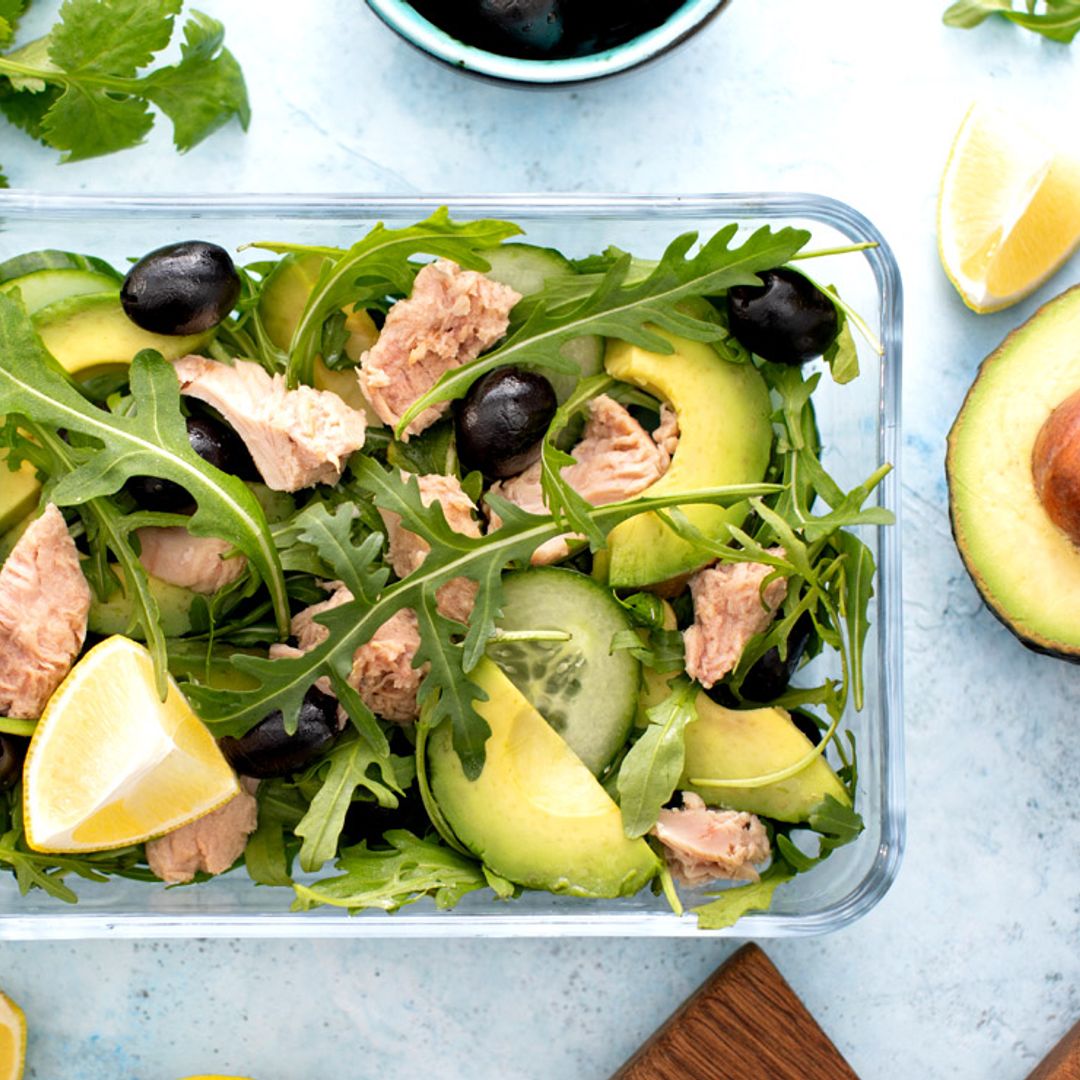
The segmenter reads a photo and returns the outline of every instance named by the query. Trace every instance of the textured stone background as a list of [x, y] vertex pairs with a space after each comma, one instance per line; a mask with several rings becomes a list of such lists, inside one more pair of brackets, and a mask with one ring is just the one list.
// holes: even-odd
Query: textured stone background
[[[909, 841], [899, 881], [877, 909], [855, 926], [826, 939], [769, 944], [767, 949], [863, 1077], [1023, 1077], [1080, 1014], [1080, 672], [1026, 652], [983, 610], [949, 539], [942, 466], [944, 436], [980, 359], [1037, 304], [1080, 277], [1077, 260], [1027, 304], [980, 319], [966, 312], [941, 275], [933, 243], [936, 184], [951, 138], [971, 99], [988, 99], [1073, 121], [1080, 92], [1080, 43], [1070, 51], [1000, 25], [965, 33], [941, 27], [942, 0], [890, 4], [860, 0], [739, 0], [703, 34], [663, 65], [604, 85], [541, 95], [476, 84], [425, 61], [392, 37], [358, 0], [324, 0], [312, 5], [202, 0], [202, 6], [222, 19], [248, 77], [256, 114], [249, 135], [227, 130], [182, 159], [170, 153], [164, 128], [140, 149], [109, 159], [59, 168], [54, 154], [4, 130], [2, 162], [15, 185], [49, 191], [361, 192], [814, 190], [845, 199], [867, 213], [890, 238], [905, 276], [905, 619]], [[197, 1071], [237, 1072], [268, 1080], [453, 1077], [604, 1078], [735, 946], [732, 942], [591, 941], [38, 943], [0, 945], [0, 985], [24, 1005], [31, 1023], [30, 1075], [41, 1080], [164, 1080]], [[46, 26], [58, 5], [40, 0], [33, 25]]]

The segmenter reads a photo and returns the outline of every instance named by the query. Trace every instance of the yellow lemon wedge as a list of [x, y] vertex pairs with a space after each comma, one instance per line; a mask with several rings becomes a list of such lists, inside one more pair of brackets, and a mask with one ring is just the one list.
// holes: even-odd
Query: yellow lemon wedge
[[974, 105], [968, 113], [957, 134], [942, 178], [938, 208], [938, 241], [940, 258], [946, 273], [968, 307], [979, 313], [996, 311], [1018, 302], [1049, 278], [1080, 245], [1080, 158], [1059, 150], [1051, 141], [1001, 110]]
[[101, 850], [134, 844], [177, 828], [214, 810], [240, 792], [237, 780], [209, 731], [199, 720], [171, 678], [164, 703], [156, 693], [152, 658], [145, 647], [127, 638], [114, 635], [91, 649], [75, 666], [47, 704], [30, 743], [24, 767], [24, 817], [27, 843], [37, 851], [67, 853]]
[[25, 1061], [26, 1039], [26, 1027], [24, 1014], [20, 1008], [0, 991], [0, 1080], [21, 1080]]

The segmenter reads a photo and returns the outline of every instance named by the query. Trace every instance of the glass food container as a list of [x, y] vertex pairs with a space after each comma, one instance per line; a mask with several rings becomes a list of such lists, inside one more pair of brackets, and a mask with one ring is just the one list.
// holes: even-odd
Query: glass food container
[[[30, 249], [56, 248], [101, 256], [122, 269], [127, 259], [174, 240], [209, 239], [233, 250], [250, 241], [268, 240], [348, 247], [378, 220], [397, 226], [415, 222], [446, 203], [456, 218], [501, 217], [522, 223], [527, 241], [579, 256], [614, 244], [642, 257], [656, 257], [674, 236], [694, 229], [706, 237], [731, 220], [744, 227], [795, 225], [812, 230], [811, 248], [826, 249], [868, 240], [878, 244], [862, 252], [815, 259], [814, 276], [833, 285], [865, 318], [885, 349], [880, 357], [860, 339], [861, 377], [843, 387], [824, 377], [815, 396], [826, 467], [846, 488], [859, 482], [884, 461], [895, 466], [876, 494], [880, 504], [900, 513], [901, 282], [897, 265], [882, 237], [866, 218], [842, 202], [808, 194], [749, 194], [682, 196], [586, 196], [376, 197], [359, 196], [57, 197], [14, 191], [0, 193], [0, 261]], [[70, 906], [37, 890], [21, 897], [13, 876], [0, 874], [0, 939], [249, 936], [256, 937], [699, 936], [695, 916], [676, 917], [648, 888], [636, 897], [591, 901], [532, 892], [505, 903], [486, 892], [469, 895], [452, 911], [438, 911], [428, 899], [390, 915], [375, 911], [354, 916], [330, 907], [304, 913], [290, 912], [291, 890], [254, 886], [242, 868], [205, 883], [175, 888], [116, 879], [104, 885], [73, 879], [80, 901]], [[898, 870], [905, 839], [902, 734], [901, 525], [859, 531], [877, 559], [878, 575], [865, 654], [866, 700], [864, 711], [844, 718], [858, 740], [858, 807], [867, 827], [857, 841], [836, 851], [826, 862], [776, 891], [771, 911], [745, 915], [733, 929], [708, 933], [757, 938], [818, 934], [842, 928], [870, 910], [888, 890]], [[252, 262], [263, 254], [253, 250], [238, 259]], [[683, 895], [688, 910], [695, 897]]]

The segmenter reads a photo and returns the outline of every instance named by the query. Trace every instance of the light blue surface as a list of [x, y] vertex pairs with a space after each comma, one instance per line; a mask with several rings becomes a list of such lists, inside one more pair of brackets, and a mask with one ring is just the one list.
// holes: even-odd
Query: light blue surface
[[[256, 112], [249, 135], [226, 131], [182, 159], [170, 154], [164, 128], [144, 148], [104, 161], [57, 168], [54, 154], [6, 132], [0, 159], [13, 183], [53, 191], [464, 191], [810, 189], [843, 198], [868, 214], [891, 239], [906, 278], [905, 514], [909, 841], [900, 880], [879, 907], [859, 924], [828, 939], [767, 944], [767, 950], [865, 1080], [903, 1076], [1021, 1080], [1080, 1013], [1080, 671], [1025, 651], [983, 610], [952, 546], [945, 510], [943, 438], [981, 357], [1040, 302], [1080, 278], [1080, 260], [1019, 308], [981, 319], [968, 313], [942, 277], [934, 246], [935, 185], [954, 131], [971, 99], [995, 99], [1022, 110], [1074, 112], [1080, 93], [1080, 46], [1060, 48], [1000, 25], [965, 34], [939, 26], [944, 0], [889, 5], [861, 0], [741, 0], [673, 59], [636, 75], [582, 90], [537, 94], [477, 84], [425, 61], [378, 24], [357, 0], [323, 0], [301, 19], [296, 5], [202, 0], [202, 7], [223, 18], [249, 79]], [[271, 1080], [449, 1077], [603, 1078], [736, 946], [715, 942], [584, 940], [560, 942], [175, 943], [9, 944], [0, 948], [0, 985], [24, 1005], [31, 1023], [30, 1076], [44, 1080], [167, 1080], [208, 1068]], [[37, 0], [43, 26], [57, 5]]]

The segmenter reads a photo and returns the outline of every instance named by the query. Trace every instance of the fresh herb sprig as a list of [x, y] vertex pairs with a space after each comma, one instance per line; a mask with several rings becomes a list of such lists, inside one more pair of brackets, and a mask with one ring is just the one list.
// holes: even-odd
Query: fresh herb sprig
[[973, 28], [993, 16], [999, 16], [1051, 40], [1065, 44], [1071, 43], [1080, 31], [1080, 0], [1043, 0], [1040, 6], [1039, 0], [1023, 0], [1018, 11], [1013, 0], [958, 0], [946, 10], [943, 19], [946, 25], [962, 28]]
[[[251, 116], [243, 75], [235, 58], [223, 47], [224, 31], [220, 22], [194, 10], [184, 25], [180, 62], [146, 70], [170, 41], [183, 0], [65, 0], [57, 23], [46, 36], [0, 56], [0, 109], [10, 122], [47, 145], [63, 152], [63, 162], [76, 161], [126, 149], [141, 143], [153, 125], [152, 105], [171, 120], [176, 149], [188, 151], [235, 116], [246, 131]], [[11, 42], [15, 22], [25, 6], [25, 0], [0, 0], [0, 47]]]

